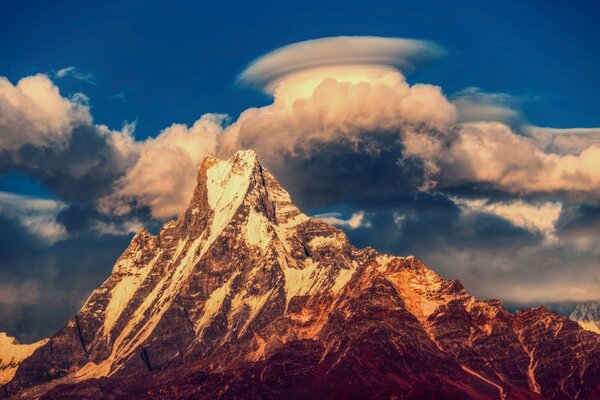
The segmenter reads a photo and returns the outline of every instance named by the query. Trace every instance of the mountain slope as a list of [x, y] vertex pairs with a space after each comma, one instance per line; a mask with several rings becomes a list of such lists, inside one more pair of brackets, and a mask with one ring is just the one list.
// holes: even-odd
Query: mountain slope
[[254, 152], [244, 150], [225, 162], [209, 156], [201, 165], [196, 189], [188, 209], [175, 221], [168, 222], [156, 237], [141, 229], [117, 262], [110, 277], [91, 295], [77, 315], [19, 366], [13, 379], [3, 387], [5, 396], [21, 392], [25, 398], [45, 394], [46, 398], [166, 398], [332, 398], [382, 398], [398, 395], [412, 398], [600, 399], [600, 336], [579, 328], [577, 324], [542, 308], [511, 314], [496, 300], [479, 301], [468, 294], [458, 281], [444, 279], [413, 257], [396, 257], [353, 247], [341, 230], [305, 216], [292, 203], [288, 194], [259, 163]]
[[31, 344], [20, 344], [15, 338], [8, 336], [5, 332], [0, 332], [0, 386], [12, 380], [18, 366], [26, 359], [39, 347], [46, 343], [47, 339]]

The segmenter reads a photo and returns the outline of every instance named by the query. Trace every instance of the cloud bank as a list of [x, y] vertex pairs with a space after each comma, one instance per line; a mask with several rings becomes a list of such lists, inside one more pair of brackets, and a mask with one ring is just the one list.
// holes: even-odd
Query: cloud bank
[[96, 203], [99, 211], [120, 216], [146, 207], [154, 218], [166, 218], [177, 214], [183, 208], [193, 188], [195, 173], [200, 161], [205, 155], [216, 152], [216, 136], [221, 130], [222, 116], [208, 114], [202, 117], [190, 127], [176, 123], [149, 139], [139, 142], [133, 137], [134, 125], [126, 124], [121, 130], [112, 130], [105, 126], [94, 124], [85, 95], [76, 94], [70, 98], [62, 97], [58, 88], [48, 76], [40, 74], [21, 79], [15, 86], [5, 78], [0, 78], [0, 172], [17, 171], [30, 175], [48, 186], [51, 190], [68, 203]]

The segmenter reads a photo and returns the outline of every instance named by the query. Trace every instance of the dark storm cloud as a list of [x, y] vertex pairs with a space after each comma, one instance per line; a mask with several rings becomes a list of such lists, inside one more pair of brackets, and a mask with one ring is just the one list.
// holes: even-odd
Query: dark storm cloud
[[558, 234], [565, 237], [575, 237], [580, 236], [597, 237], [600, 233], [600, 204], [582, 204], [580, 205], [570, 205], [564, 208], [563, 212], [560, 219], [557, 223]]
[[303, 208], [316, 209], [338, 202], [342, 199], [347, 203], [357, 207], [384, 207], [407, 201], [413, 197], [422, 181], [423, 167], [419, 160], [409, 160], [401, 162], [403, 147], [388, 135], [377, 138], [371, 142], [372, 148], [367, 149], [362, 145], [355, 146], [342, 143], [333, 143], [323, 144], [318, 150], [314, 150], [310, 155], [294, 156], [286, 158], [285, 162], [264, 163], [291, 194], [294, 201]]
[[38, 147], [28, 143], [15, 151], [0, 153], [0, 173], [9, 170], [22, 172], [36, 179], [44, 184], [66, 202], [82, 202], [95, 200], [108, 193], [113, 183], [125, 173], [126, 167], [133, 163], [133, 159], [124, 158], [110, 141], [110, 136], [105, 132], [92, 125], [79, 125], [73, 129], [68, 142], [61, 146], [53, 147]]

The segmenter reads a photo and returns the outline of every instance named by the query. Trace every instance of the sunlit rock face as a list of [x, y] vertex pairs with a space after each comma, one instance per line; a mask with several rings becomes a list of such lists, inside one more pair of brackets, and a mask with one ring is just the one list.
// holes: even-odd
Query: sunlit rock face
[[15, 338], [8, 336], [5, 332], [0, 332], [0, 386], [12, 380], [15, 374], [17, 367], [35, 351], [39, 347], [46, 343], [47, 339], [31, 344], [20, 344]]
[[356, 249], [340, 230], [302, 214], [272, 175], [261, 165], [253, 151], [241, 151], [227, 161], [208, 156], [199, 169], [196, 188], [187, 210], [176, 220], [166, 223], [156, 237], [142, 229], [117, 261], [110, 277], [92, 293], [80, 311], [57, 333], [20, 364], [11, 380], [1, 388], [1, 395], [40, 396], [47, 399], [146, 398], [150, 399], [219, 398], [348, 398], [519, 399], [600, 399], [600, 335], [581, 329], [576, 323], [542, 308], [510, 314], [497, 300], [479, 300], [469, 295], [458, 281], [445, 279], [414, 258], [382, 254], [370, 248]]

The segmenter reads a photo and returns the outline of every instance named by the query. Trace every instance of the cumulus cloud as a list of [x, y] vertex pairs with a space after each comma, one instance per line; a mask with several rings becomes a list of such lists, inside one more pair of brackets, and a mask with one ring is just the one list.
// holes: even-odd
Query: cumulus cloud
[[396, 67], [410, 59], [427, 56], [435, 52], [430, 44], [419, 41], [362, 37], [342, 37], [309, 41], [286, 47], [263, 56], [242, 73], [241, 79], [263, 85], [274, 96], [273, 104], [259, 108], [251, 108], [242, 113], [236, 122], [227, 128], [222, 136], [220, 150], [227, 154], [238, 148], [253, 148], [266, 157], [279, 157], [283, 154], [309, 154], [324, 144], [342, 142], [354, 146], [368, 142], [370, 152], [379, 150], [377, 137], [397, 137], [405, 132], [425, 130], [446, 131], [455, 123], [457, 116], [456, 110], [437, 86], [424, 84], [408, 85], [404, 76]]
[[[6, 282], [49, 281], [60, 296], [63, 315], [71, 315], [80, 300], [103, 280], [128, 239], [126, 233], [151, 220], [169, 218], [184, 209], [193, 190], [198, 164], [203, 156], [212, 152], [223, 158], [239, 148], [254, 148], [303, 210], [344, 210], [344, 214], [330, 213], [315, 216], [345, 229], [358, 246], [370, 245], [393, 254], [415, 254], [448, 277], [459, 277], [474, 294], [512, 300], [587, 300], [599, 292], [597, 237], [600, 227], [600, 129], [556, 129], [525, 126], [515, 97], [468, 87], [449, 99], [438, 86], [408, 82], [404, 75], [415, 64], [442, 52], [429, 42], [388, 38], [343, 37], [304, 42], [277, 50], [258, 59], [239, 77], [242, 82], [259, 86], [274, 97], [271, 105], [246, 110], [229, 126], [221, 115], [207, 114], [190, 125], [174, 124], [147, 140], [137, 140], [133, 123], [114, 130], [94, 122], [85, 95], [63, 96], [50, 78], [42, 74], [24, 78], [15, 85], [0, 77], [0, 173], [15, 170], [39, 180], [57, 195], [63, 205], [55, 218], [68, 234], [48, 247], [53, 211], [28, 214], [46, 228], [0, 212], [0, 227], [6, 233], [0, 247], [3, 263], [0, 278]], [[0, 319], [16, 330], [29, 330], [23, 316], [30, 310], [1, 308]], [[44, 268], [22, 277], [17, 276], [34, 264]], [[67, 274], [78, 278], [65, 283], [55, 277]], [[59, 73], [74, 78], [74, 68]], [[43, 293], [41, 303], [55, 302]], [[95, 242], [99, 231], [106, 242]], [[22, 251], [34, 247], [34, 255]]]
[[489, 93], [475, 87], [467, 88], [457, 93], [451, 102], [436, 85], [408, 84], [400, 69], [414, 59], [430, 57], [439, 54], [439, 49], [427, 42], [366, 37], [340, 37], [314, 40], [293, 44], [266, 54], [254, 62], [241, 74], [240, 79], [260, 86], [273, 95], [273, 104], [244, 111], [235, 123], [226, 128], [219, 141], [219, 151], [226, 155], [238, 148], [255, 148], [263, 158], [281, 162], [298, 156], [310, 158], [330, 147], [332, 143], [345, 145], [347, 153], [354, 151], [375, 155], [392, 146], [398, 146], [403, 150], [397, 164], [401, 169], [409, 159], [419, 160], [422, 166], [422, 180], [418, 188], [424, 191], [469, 186], [498, 190], [515, 195], [558, 195], [564, 197], [597, 200], [600, 193], [600, 152], [598, 130], [554, 130], [523, 125], [523, 118], [517, 108], [522, 99], [505, 93]]
[[591, 146], [596, 146], [600, 145], [600, 128], [574, 128], [564, 129], [548, 128], [533, 126], [527, 126], [526, 132], [535, 142], [540, 149], [548, 153], [553, 153], [561, 155], [571, 154], [572, 155], [577, 155]]
[[85, 96], [78, 94], [69, 99], [61, 96], [58, 89], [47, 76], [39, 74], [23, 78], [14, 85], [4, 77], [0, 77], [0, 152], [13, 151], [17, 150], [28, 144], [39, 147], [56, 146], [64, 146], [68, 141], [73, 127], [80, 124], [87, 124], [91, 122], [91, 118]]
[[598, 200], [600, 196], [600, 144], [592, 144], [582, 150], [577, 154], [559, 154], [545, 152], [534, 139], [517, 134], [507, 125], [495, 122], [475, 122], [462, 124], [453, 129], [450, 135], [444, 136], [428, 133], [417, 135], [412, 140], [427, 145], [417, 146], [407, 146], [410, 150], [409, 155], [418, 157], [433, 166], [433, 175], [439, 187], [469, 184], [481, 184], [513, 194], [529, 194], [534, 193], [557, 194]]
[[[5, 78], [0, 78], [0, 173], [12, 170], [27, 174], [44, 183], [66, 203], [97, 203], [101, 211], [119, 216], [147, 207], [155, 218], [165, 218], [175, 215], [182, 210], [193, 190], [195, 173], [202, 157], [216, 151], [216, 136], [220, 131], [224, 116], [209, 114], [202, 117], [190, 127], [175, 123], [155, 137], [139, 142], [132, 136], [136, 125], [126, 124], [118, 131], [93, 122], [85, 96], [77, 94], [70, 98], [62, 97], [58, 88], [48, 76], [40, 74], [21, 79], [15, 86]], [[58, 71], [61, 75], [73, 73], [72, 69]]]
[[350, 229], [356, 229], [360, 227], [370, 228], [371, 226], [370, 222], [366, 220], [364, 211], [359, 211], [352, 214], [348, 219], [344, 219], [342, 214], [337, 212], [325, 213], [321, 214], [313, 215], [313, 217], [322, 221], [328, 224], [333, 225], [340, 227], [346, 227]]
[[116, 183], [116, 189], [108, 196], [99, 200], [100, 210], [117, 215], [129, 214], [133, 208], [143, 206], [149, 207], [153, 217], [161, 219], [173, 216], [185, 209], [194, 190], [197, 169], [203, 157], [215, 153], [217, 136], [222, 130], [221, 126], [225, 116], [207, 113], [190, 127], [182, 124], [174, 124], [159, 133], [156, 138], [150, 138], [145, 141], [131, 143], [139, 155], [134, 165]]

